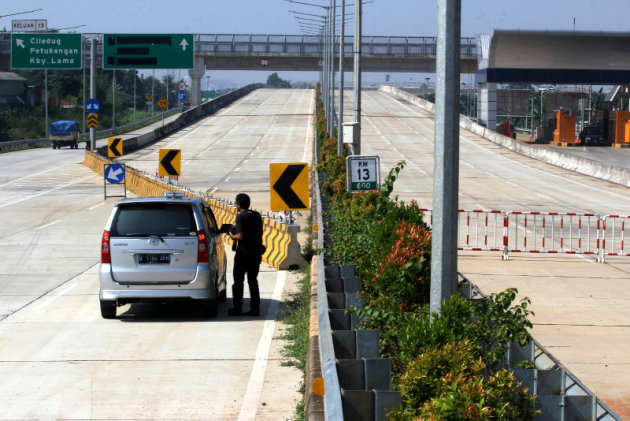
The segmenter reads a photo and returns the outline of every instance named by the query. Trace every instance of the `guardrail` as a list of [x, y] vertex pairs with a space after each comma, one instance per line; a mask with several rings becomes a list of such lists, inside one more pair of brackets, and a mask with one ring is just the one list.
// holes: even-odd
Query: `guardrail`
[[[162, 117], [162, 113], [128, 124], [108, 129], [96, 131], [95, 136], [102, 137], [116, 133], [125, 132], [134, 128], [143, 126], [148, 122], [154, 120], [158, 121]], [[36, 139], [29, 139], [1, 142], [0, 143], [0, 150], [27, 145], [35, 145], [44, 144], [49, 146], [50, 142], [49, 138], [40, 138]], [[176, 108], [164, 112], [164, 116], [168, 117], [177, 113], [181, 112], [181, 110]], [[80, 141], [89, 141], [90, 133], [83, 133], [79, 135]]]
[[[524, 347], [511, 342], [506, 348], [505, 365], [513, 371], [516, 377], [536, 398], [536, 409], [542, 410], [542, 420], [576, 420], [621, 421], [622, 419], [613, 411], [536, 340], [532, 338], [528, 344]], [[470, 300], [485, 296], [482, 291], [462, 274], [458, 272], [459, 278], [459, 290], [462, 295]], [[520, 361], [528, 361], [534, 363], [535, 368], [531, 369], [515, 368]]]

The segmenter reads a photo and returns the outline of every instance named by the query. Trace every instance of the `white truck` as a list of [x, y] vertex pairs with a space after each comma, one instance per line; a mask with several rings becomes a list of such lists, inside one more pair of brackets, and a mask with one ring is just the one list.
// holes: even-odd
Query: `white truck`
[[63, 146], [70, 146], [70, 148], [78, 149], [79, 130], [79, 126], [78, 122], [70, 120], [60, 120], [49, 124], [49, 138], [53, 149], [57, 149]]

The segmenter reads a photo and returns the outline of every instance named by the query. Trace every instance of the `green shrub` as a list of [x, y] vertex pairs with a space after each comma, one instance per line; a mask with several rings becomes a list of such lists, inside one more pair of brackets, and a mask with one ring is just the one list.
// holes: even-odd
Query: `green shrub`
[[445, 344], [442, 348], [429, 349], [410, 363], [407, 371], [400, 379], [400, 389], [404, 406], [389, 413], [389, 419], [400, 420], [416, 419], [439, 420], [533, 420], [537, 412], [532, 410], [534, 397], [526, 393], [521, 384], [515, 380], [513, 374], [504, 369], [486, 377], [486, 368], [480, 357], [475, 356], [474, 345], [467, 340]]
[[526, 298], [522, 299], [519, 304], [512, 305], [517, 293], [517, 289], [508, 289], [500, 293], [491, 295], [482, 299], [469, 301], [458, 295], [453, 295], [441, 308], [439, 318], [435, 314], [430, 319], [426, 308], [409, 315], [401, 326], [398, 340], [402, 358], [408, 362], [424, 349], [441, 347], [450, 342], [467, 339], [471, 341], [476, 356], [482, 358], [486, 366], [492, 370], [505, 359], [505, 348], [510, 341], [525, 345], [531, 338], [528, 331], [533, 325], [527, 318], [532, 313], [528, 308], [530, 301]]

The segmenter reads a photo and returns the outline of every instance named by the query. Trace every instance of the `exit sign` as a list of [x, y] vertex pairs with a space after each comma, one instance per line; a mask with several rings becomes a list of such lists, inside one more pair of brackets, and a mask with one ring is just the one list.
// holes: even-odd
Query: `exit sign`
[[194, 47], [192, 34], [103, 34], [103, 68], [108, 69], [189, 69], [194, 67]]
[[80, 69], [82, 66], [82, 34], [41, 33], [11, 33], [11, 68], [16, 69]]

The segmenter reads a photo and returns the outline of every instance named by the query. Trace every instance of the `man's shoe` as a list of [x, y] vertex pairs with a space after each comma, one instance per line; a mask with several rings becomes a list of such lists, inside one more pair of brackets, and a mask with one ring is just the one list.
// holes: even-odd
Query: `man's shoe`
[[233, 316], [240, 316], [244, 314], [241, 312], [243, 311], [232, 308], [233, 309], [228, 309], [228, 315]]
[[244, 315], [249, 316], [260, 316], [260, 310], [256, 309], [255, 310], [251, 310], [247, 312], [244, 313]]

